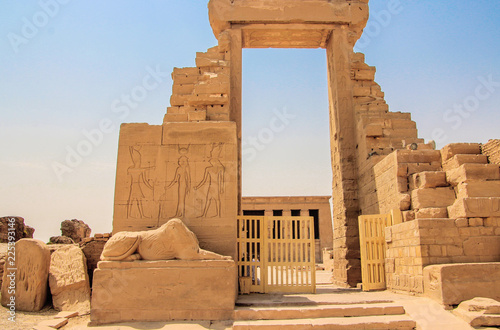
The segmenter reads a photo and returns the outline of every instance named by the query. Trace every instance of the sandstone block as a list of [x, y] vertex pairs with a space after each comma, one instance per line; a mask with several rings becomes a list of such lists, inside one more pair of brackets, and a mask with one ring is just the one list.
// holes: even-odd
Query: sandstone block
[[[5, 308], [11, 301], [11, 297], [15, 297], [15, 308], [19, 311], [39, 311], [46, 303], [48, 291], [48, 285], [47, 281], [50, 261], [50, 252], [48, 247], [41, 241], [34, 239], [21, 239], [15, 245], [15, 260], [7, 259], [4, 270], [1, 294], [1, 303]], [[15, 282], [15, 293], [8, 289], [13, 283], [11, 282]]]
[[485, 155], [463, 154], [458, 154], [447, 160], [447, 161], [443, 162], [443, 170], [447, 172], [457, 168], [464, 164], [472, 163], [477, 164], [486, 164], [488, 163], [487, 156]]
[[459, 183], [471, 181], [482, 180], [500, 180], [500, 169], [499, 165], [495, 164], [464, 164], [459, 167], [455, 169], [450, 170], [446, 172], [447, 181], [453, 185], [458, 185]]
[[483, 218], [494, 217], [500, 217], [500, 198], [496, 197], [478, 197], [474, 198], [469, 198], [457, 199], [454, 204], [448, 207], [448, 211], [449, 217], [454, 219], [461, 218], [472, 218], [479, 217]]
[[489, 162], [493, 164], [500, 164], [500, 140], [498, 139], [492, 139], [482, 146], [482, 153], [488, 156]]
[[179, 94], [172, 94], [170, 101], [171, 106], [183, 106], [188, 102], [188, 98], [192, 95], [190, 94], [183, 95]]
[[473, 327], [496, 327], [500, 326], [500, 302], [493, 299], [478, 297], [462, 302], [453, 312], [454, 314], [463, 319]]
[[424, 163], [406, 164], [407, 166], [407, 171], [408, 175], [413, 175], [411, 174], [419, 173], [425, 171], [440, 171], [441, 169], [441, 163], [439, 162], [434, 162], [430, 163]]
[[374, 124], [370, 124], [364, 127], [364, 128], [366, 136], [374, 137], [378, 137], [383, 136], [383, 131], [382, 126]]
[[204, 109], [204, 111], [192, 111], [188, 113], [188, 121], [192, 122], [193, 121], [205, 121], [207, 118], [207, 113]]
[[500, 291], [491, 289], [500, 287], [500, 262], [494, 262], [492, 263], [447, 264], [425, 266], [424, 271], [424, 294], [429, 297], [445, 305], [457, 305], [466, 300], [472, 299], [476, 297], [484, 297], [497, 300], [500, 299]]
[[230, 121], [230, 119], [229, 114], [223, 113], [219, 113], [217, 114], [213, 114], [207, 115], [207, 120], [214, 121]]
[[217, 105], [228, 104], [229, 100], [228, 99], [228, 95], [226, 94], [198, 94], [194, 95], [190, 95], [187, 100], [188, 105], [194, 106], [203, 105]]
[[362, 69], [354, 70], [354, 79], [357, 80], [363, 80], [374, 81], [375, 77], [375, 73], [376, 71], [374, 67], [373, 67], [369, 69]]
[[75, 243], [70, 237], [62, 236], [54, 236], [49, 238], [49, 243], [54, 244], [75, 244]]
[[92, 303], [91, 320], [99, 324], [106, 323], [133, 321], [205, 320], [227, 320], [232, 318], [236, 297], [237, 281], [236, 267], [234, 261], [191, 261], [171, 260], [167, 261], [104, 262], [100, 262], [94, 276]]
[[228, 94], [230, 89], [229, 78], [227, 77], [226, 81], [218, 83], [216, 82], [210, 81], [201, 83], [201, 82], [194, 87], [193, 92], [195, 94]]
[[83, 244], [81, 247], [82, 250], [85, 255], [87, 261], [87, 265], [89, 280], [90, 284], [92, 284], [93, 275], [94, 271], [97, 267], [98, 262], [100, 261], [100, 257], [106, 243], [106, 240], [93, 240]]
[[172, 74], [173, 76], [182, 75], [186, 75], [184, 76], [191, 75], [198, 75], [199, 73], [199, 69], [195, 67], [175, 68], [177, 67], [175, 67]]
[[457, 199], [471, 197], [500, 197], [500, 181], [471, 181], [473, 182], [461, 183], [456, 187], [457, 193]]
[[411, 190], [415, 189], [424, 188], [428, 188], [445, 187], [449, 184], [446, 181], [446, 173], [441, 171], [426, 171], [418, 173], [412, 175], [409, 180], [410, 188]]
[[84, 313], [90, 311], [90, 289], [89, 280], [87, 272], [87, 262], [84, 254], [79, 247], [72, 245], [68, 245], [52, 253], [49, 274], [49, 282], [54, 308], [61, 311], [78, 311]]
[[481, 154], [481, 145], [478, 143], [453, 143], [447, 145], [441, 149], [442, 161], [444, 162], [458, 154]]
[[436, 150], [397, 150], [397, 158], [398, 162], [403, 163], [424, 163], [441, 162], [441, 156], [440, 151]]
[[0, 217], [0, 243], [9, 243], [9, 228], [14, 229], [14, 237], [16, 242], [23, 238], [33, 238], [34, 229], [26, 225], [24, 218], [15, 216], [10, 216], [6, 217]]
[[438, 208], [427, 208], [419, 209], [419, 210], [415, 212], [415, 215], [416, 219], [435, 218], [447, 218], [448, 216], [448, 212], [446, 207], [442, 207]]
[[177, 122], [187, 122], [188, 120], [188, 114], [171, 114], [167, 113], [164, 117], [164, 123]]
[[497, 260], [500, 261], [500, 236], [483, 236], [481, 237], [471, 237], [465, 240], [463, 244], [464, 252], [465, 256], [493, 256], [497, 257]]
[[61, 223], [61, 231], [63, 236], [69, 237], [76, 243], [80, 243], [83, 238], [90, 237], [91, 231], [90, 227], [81, 220], [74, 219], [72, 220], [66, 220]]
[[444, 187], [440, 187], [438, 188], [426, 188], [416, 189], [411, 192], [411, 204], [413, 209], [434, 208], [446, 207], [453, 204], [455, 200], [455, 194], [452, 188]]
[[173, 84], [172, 91], [173, 94], [177, 94], [182, 95], [190, 94], [193, 92], [194, 88], [194, 84], [183, 84], [175, 83], [177, 84]]

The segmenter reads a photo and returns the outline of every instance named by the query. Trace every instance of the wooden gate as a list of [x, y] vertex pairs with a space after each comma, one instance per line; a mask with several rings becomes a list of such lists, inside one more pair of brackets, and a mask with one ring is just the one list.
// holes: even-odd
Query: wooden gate
[[398, 210], [394, 210], [389, 214], [365, 215], [358, 217], [359, 225], [359, 232], [362, 274], [363, 291], [382, 290], [386, 288], [385, 271], [385, 253], [386, 249], [385, 232], [385, 227], [393, 225], [401, 222], [401, 212]]
[[313, 217], [273, 217], [251, 216], [242, 216], [237, 218], [238, 224], [238, 266], [239, 276], [249, 278], [251, 285], [250, 291], [263, 293], [276, 292], [315, 293], [315, 255], [314, 222]]

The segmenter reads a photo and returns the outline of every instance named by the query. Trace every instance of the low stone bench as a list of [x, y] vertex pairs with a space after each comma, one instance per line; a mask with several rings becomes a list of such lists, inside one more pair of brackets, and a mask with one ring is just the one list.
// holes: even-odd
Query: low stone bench
[[500, 262], [489, 262], [485, 263], [471, 263], [451, 264], [429, 265], [424, 268], [424, 294], [446, 306], [457, 305], [464, 301], [479, 297], [489, 298], [497, 300], [500, 300]]
[[98, 267], [94, 272], [93, 289], [91, 308], [91, 324], [101, 324], [131, 321], [217, 320], [232, 320], [237, 292], [237, 280], [236, 267], [234, 261], [226, 260], [210, 261], [191, 261], [169, 260], [167, 261], [139, 261], [127, 262], [105, 261], [99, 262]]

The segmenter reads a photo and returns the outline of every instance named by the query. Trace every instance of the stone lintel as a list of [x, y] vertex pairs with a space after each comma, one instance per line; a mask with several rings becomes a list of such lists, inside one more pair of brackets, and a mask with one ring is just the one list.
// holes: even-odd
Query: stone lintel
[[[311, 31], [311, 28], [321, 32], [323, 24], [346, 25], [359, 39], [368, 19], [368, 0], [346, 1], [312, 0], [308, 1], [298, 0], [210, 0], [208, 5], [210, 22], [215, 36], [219, 37], [220, 33], [241, 24], [262, 25], [268, 24], [268, 32], [260, 30], [255, 39], [251, 36], [245, 41], [245, 47], [265, 47], [266, 43], [270, 47], [305, 48], [315, 48], [320, 46], [309, 42], [316, 39], [312, 34], [296, 33], [300, 30], [289, 30], [287, 26], [300, 24], [304, 26], [303, 31]], [[282, 25], [281, 28], [269, 26], [269, 24]]]

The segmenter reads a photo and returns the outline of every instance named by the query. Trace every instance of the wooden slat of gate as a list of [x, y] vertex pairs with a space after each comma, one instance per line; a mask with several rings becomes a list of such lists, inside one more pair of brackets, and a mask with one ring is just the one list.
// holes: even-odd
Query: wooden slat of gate
[[359, 225], [360, 245], [363, 289], [364, 291], [381, 290], [386, 288], [385, 277], [385, 226], [391, 222], [391, 214], [380, 214], [378, 215], [364, 215], [359, 217]]
[[252, 282], [250, 291], [255, 292], [264, 293], [265, 281], [262, 279], [266, 278], [261, 256], [261, 252], [263, 248], [264, 224], [264, 217], [254, 216], [237, 217], [237, 225], [238, 229], [237, 233], [238, 255], [238, 273], [239, 277], [252, 277]]
[[265, 265], [268, 274], [265, 286], [266, 292], [274, 292], [315, 293], [315, 252], [314, 229], [314, 221], [312, 217], [270, 217], [267, 223], [267, 235], [265, 239], [269, 247], [265, 253]]

